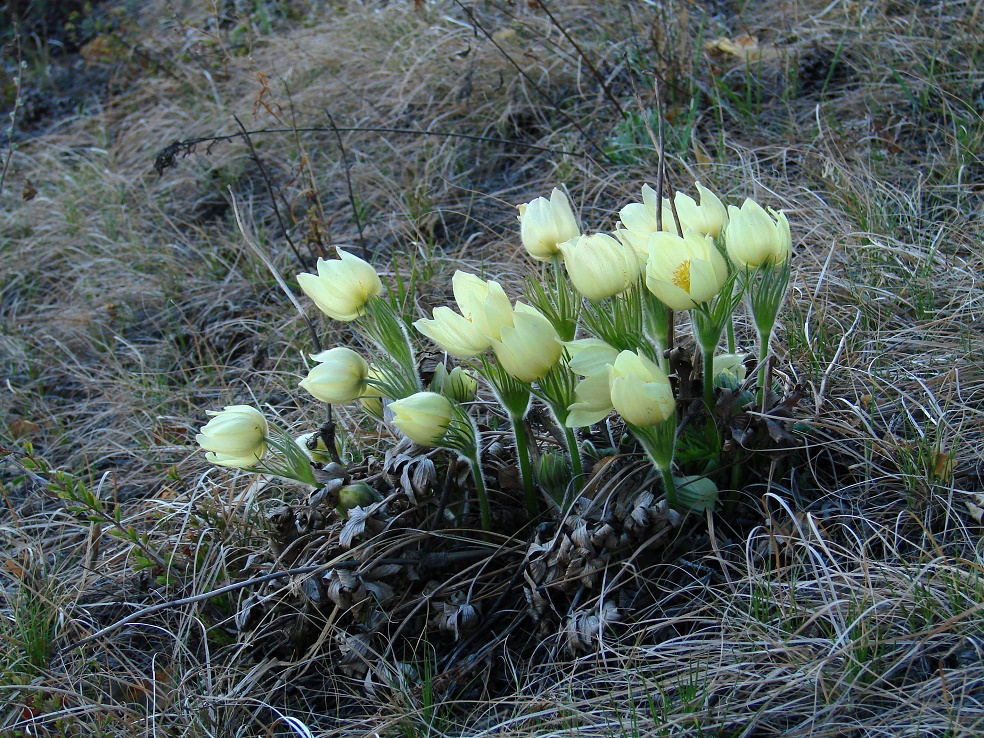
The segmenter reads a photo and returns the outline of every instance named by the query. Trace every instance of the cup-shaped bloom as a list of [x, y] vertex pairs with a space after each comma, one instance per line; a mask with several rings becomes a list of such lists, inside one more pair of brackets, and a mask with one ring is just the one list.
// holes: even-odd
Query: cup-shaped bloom
[[346, 347], [336, 347], [310, 357], [318, 363], [299, 384], [317, 399], [330, 403], [343, 403], [352, 401], [363, 395], [366, 387], [366, 380], [369, 374], [369, 365], [358, 353]]
[[495, 280], [484, 281], [476, 276], [459, 270], [452, 276], [452, 290], [462, 316], [470, 321], [479, 335], [492, 339], [499, 339], [502, 326], [513, 324], [513, 310], [509, 299], [502, 287]]
[[702, 234], [717, 238], [721, 231], [728, 224], [728, 213], [720, 199], [712, 192], [702, 186], [699, 182], [695, 182], [700, 198], [699, 205], [693, 198], [680, 192], [676, 194], [674, 199], [677, 211], [683, 223], [689, 228]]
[[650, 236], [650, 244], [646, 283], [649, 290], [672, 310], [688, 310], [710, 299], [719, 292], [728, 276], [727, 264], [711, 239], [692, 230], [684, 231], [684, 237], [662, 232]]
[[640, 263], [633, 249], [629, 246], [608, 235], [607, 234], [584, 235], [560, 245], [568, 275], [575, 288], [590, 300], [600, 300], [621, 293], [637, 282], [640, 274]]
[[523, 303], [517, 303], [513, 314], [513, 325], [503, 326], [501, 333], [501, 340], [492, 340], [492, 348], [503, 370], [507, 373], [523, 382], [531, 383], [545, 376], [561, 357], [564, 347], [555, 329], [548, 319], [534, 308]]
[[621, 351], [609, 370], [611, 399], [614, 409], [630, 424], [641, 427], [656, 425], [672, 417], [675, 411], [675, 401], [669, 380], [664, 372], [654, 363], [646, 357], [632, 351]]
[[206, 452], [206, 459], [213, 464], [237, 468], [252, 468], [261, 461], [267, 452], [268, 423], [262, 413], [250, 405], [227, 406], [221, 411], [206, 411], [213, 418], [200, 431], [196, 436], [196, 441]]
[[559, 245], [580, 235], [578, 226], [567, 197], [561, 190], [553, 188], [550, 199], [540, 197], [525, 205], [518, 206], [522, 243], [532, 257], [541, 261], [550, 261], [558, 251]]
[[317, 264], [317, 275], [302, 273], [297, 275], [298, 283], [301, 288], [316, 304], [319, 309], [330, 317], [342, 321], [351, 321], [363, 314], [366, 302], [372, 297], [379, 296], [382, 292], [382, 285], [378, 275], [372, 265], [362, 259], [339, 248], [337, 249], [340, 259], [326, 260], [319, 258]]
[[609, 365], [605, 365], [605, 370], [585, 377], [575, 386], [575, 396], [577, 401], [568, 407], [568, 416], [564, 424], [568, 427], [584, 427], [598, 422], [610, 414], [613, 408], [610, 386]]
[[[642, 188], [642, 203], [631, 203], [623, 207], [620, 211], [621, 228], [616, 229], [615, 235], [622, 243], [631, 247], [636, 254], [641, 264], [645, 264], [648, 257], [648, 240], [650, 235], [660, 230], [657, 226], [656, 210], [657, 204], [657, 192], [650, 186], [645, 184]], [[676, 233], [676, 226], [669, 200], [664, 197], [662, 204], [662, 231]]]
[[782, 264], [791, 254], [791, 236], [789, 224], [784, 212], [770, 211], [775, 220], [756, 202], [746, 198], [740, 209], [733, 206], [728, 207], [729, 222], [725, 233], [727, 252], [733, 263], [740, 268], [755, 268], [764, 263]]
[[581, 376], [586, 377], [601, 373], [607, 377], [608, 371], [608, 365], [614, 363], [619, 351], [602, 340], [595, 338], [586, 338], [563, 343], [570, 358], [568, 364], [572, 371]]
[[393, 414], [392, 423], [410, 440], [422, 446], [435, 446], [440, 444], [446, 433], [452, 418], [452, 406], [450, 401], [441, 394], [426, 391], [416, 393], [407, 397], [390, 403], [389, 408]]
[[468, 358], [476, 356], [490, 347], [490, 338], [481, 332], [473, 321], [457, 313], [448, 307], [442, 306], [433, 310], [433, 319], [421, 319], [414, 322], [414, 326], [420, 333], [429, 338], [447, 353], [458, 358]]

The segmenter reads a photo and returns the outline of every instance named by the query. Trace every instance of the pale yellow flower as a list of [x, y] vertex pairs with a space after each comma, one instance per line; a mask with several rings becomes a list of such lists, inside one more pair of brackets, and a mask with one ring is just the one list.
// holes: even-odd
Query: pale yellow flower
[[726, 247], [729, 257], [736, 266], [744, 268], [755, 268], [764, 263], [781, 264], [787, 260], [791, 252], [791, 235], [788, 221], [783, 211], [777, 212], [770, 210], [772, 217], [756, 202], [746, 198], [740, 209], [733, 206], [728, 207], [729, 221], [725, 234]]
[[358, 353], [346, 347], [337, 347], [312, 356], [317, 365], [313, 367], [306, 378], [300, 382], [300, 386], [321, 401], [331, 403], [344, 403], [357, 399], [364, 393], [370, 366]]
[[213, 418], [200, 431], [196, 436], [196, 441], [206, 452], [206, 459], [213, 464], [236, 468], [252, 468], [263, 459], [267, 452], [268, 423], [261, 412], [252, 407], [244, 405], [225, 406], [222, 411], [206, 411]]
[[577, 401], [568, 408], [568, 416], [565, 423], [567, 427], [582, 427], [594, 424], [605, 418], [612, 412], [613, 408], [610, 386], [609, 365], [605, 365], [605, 370], [585, 377], [575, 386], [575, 394]]
[[388, 407], [393, 413], [392, 423], [408, 438], [419, 445], [428, 446], [438, 445], [443, 439], [452, 418], [452, 406], [449, 400], [442, 395], [432, 392], [419, 392], [405, 398], [391, 402]]
[[649, 257], [646, 270], [647, 276], [646, 283], [649, 290], [673, 310], [688, 310], [710, 299], [719, 292], [728, 276], [727, 264], [709, 237], [687, 230], [683, 238], [669, 233], [655, 233], [650, 238]]
[[586, 338], [563, 343], [570, 358], [568, 364], [572, 371], [581, 376], [585, 377], [603, 373], [607, 376], [607, 367], [615, 361], [619, 351], [602, 340], [595, 338]]
[[499, 339], [502, 327], [508, 325], [512, 325], [513, 313], [512, 306], [508, 297], [501, 286], [493, 280], [484, 281], [476, 276], [459, 270], [452, 276], [452, 289], [457, 304], [462, 315], [471, 322], [479, 334], [491, 339]]
[[549, 200], [540, 196], [528, 204], [518, 206], [522, 243], [533, 258], [542, 261], [549, 261], [557, 254], [559, 245], [581, 235], [567, 196], [560, 190], [554, 187]]
[[476, 356], [490, 347], [490, 338], [481, 332], [475, 323], [444, 305], [433, 310], [433, 319], [419, 319], [412, 324], [420, 333], [429, 338], [447, 353], [458, 358], [468, 358]]
[[680, 192], [676, 194], [674, 199], [677, 211], [685, 226], [702, 234], [717, 238], [721, 231], [728, 224], [728, 213], [720, 199], [712, 192], [702, 186], [699, 181], [694, 183], [701, 199], [699, 204], [691, 197]]
[[621, 293], [637, 282], [640, 274], [639, 260], [631, 247], [606, 234], [584, 235], [560, 245], [567, 273], [574, 287], [589, 300], [600, 300]]
[[478, 388], [478, 382], [472, 373], [461, 367], [455, 367], [445, 376], [441, 392], [450, 398], [460, 403], [470, 402], [475, 399]]
[[641, 427], [655, 425], [673, 417], [675, 410], [675, 401], [669, 380], [663, 371], [648, 358], [631, 351], [621, 351], [609, 371], [611, 399], [614, 409], [630, 424]]
[[532, 382], [545, 376], [561, 357], [563, 350], [563, 346], [553, 326], [547, 318], [534, 308], [522, 303], [517, 303], [513, 315], [513, 324], [501, 327], [501, 340], [492, 340], [492, 348], [502, 368], [510, 375], [524, 382]]
[[337, 250], [340, 258], [336, 260], [318, 259], [317, 268], [318, 274], [301, 273], [297, 275], [298, 283], [302, 290], [315, 302], [319, 309], [330, 317], [342, 321], [351, 321], [364, 313], [366, 303], [370, 298], [378, 296], [382, 293], [382, 284], [374, 268], [367, 262], [339, 248]]
[[[645, 184], [642, 188], [642, 203], [631, 203], [623, 207], [619, 213], [621, 227], [616, 229], [615, 235], [618, 240], [632, 248], [641, 264], [645, 264], [648, 257], [648, 242], [651, 234], [658, 232], [656, 215], [657, 193], [651, 186]], [[676, 224], [669, 201], [665, 196], [662, 203], [662, 231], [676, 233]]]
[[323, 464], [327, 464], [332, 461], [330, 453], [320, 433], [316, 432], [300, 435], [295, 439], [295, 443], [308, 458], [313, 462]]

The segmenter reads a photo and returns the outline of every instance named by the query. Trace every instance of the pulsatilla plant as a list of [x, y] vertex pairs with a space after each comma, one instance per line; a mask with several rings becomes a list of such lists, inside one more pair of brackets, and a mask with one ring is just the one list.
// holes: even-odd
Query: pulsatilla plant
[[[682, 193], [661, 201], [649, 185], [642, 187], [642, 201], [622, 207], [614, 233], [582, 232], [566, 195], [559, 189], [519, 207], [519, 238], [541, 272], [528, 281], [527, 295], [514, 301], [498, 282], [458, 270], [451, 279], [455, 305], [438, 307], [413, 323], [414, 335], [371, 264], [339, 248], [339, 259], [319, 260], [316, 274], [298, 274], [299, 287], [329, 318], [352, 323], [370, 348], [368, 357], [342, 345], [311, 356], [315, 363], [299, 387], [324, 403], [361, 402], [366, 411], [418, 446], [448, 448], [471, 467], [482, 529], [489, 531], [493, 520], [483, 467], [483, 437], [477, 417], [485, 405], [474, 401], [481, 379], [511, 427], [527, 516], [533, 521], [548, 507], [557, 515], [570, 512], [586, 479], [579, 433], [599, 423], [615, 424], [636, 439], [658, 472], [667, 506], [677, 512], [701, 511], [715, 505], [724, 469], [722, 451], [723, 423], [717, 401], [725, 388], [736, 398], [728, 412], [767, 408], [771, 379], [767, 370], [773, 330], [790, 278], [791, 234], [786, 216], [746, 199], [740, 207], [726, 206], [713, 192], [696, 183], [698, 200]], [[332, 450], [313, 447], [310, 435], [297, 443], [250, 407], [234, 406], [216, 414], [197, 437], [212, 463], [291, 477], [315, 486]], [[736, 352], [733, 321], [744, 300], [757, 333], [757, 400], [745, 368], [746, 356]], [[675, 328], [679, 311], [687, 313], [698, 360], [692, 377], [681, 377]], [[444, 361], [425, 383], [418, 366], [418, 350], [433, 344], [460, 364], [447, 371]], [[532, 407], [550, 418], [558, 448], [545, 448], [527, 432]], [[682, 391], [699, 377], [701, 394], [687, 397]], [[468, 504], [453, 507], [465, 517]]]

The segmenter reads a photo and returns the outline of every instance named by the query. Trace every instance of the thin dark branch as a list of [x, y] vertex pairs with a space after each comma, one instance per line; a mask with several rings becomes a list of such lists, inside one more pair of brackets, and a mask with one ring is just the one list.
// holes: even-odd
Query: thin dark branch
[[587, 142], [594, 148], [603, 159], [607, 158], [605, 153], [594, 139], [572, 117], [565, 112], [551, 96], [547, 94], [503, 48], [494, 38], [492, 34], [478, 21], [471, 9], [466, 6], [459, 0], [452, 1], [466, 13], [474, 27], [481, 31], [500, 53], [534, 89], [555, 110], [584, 137]]
[[[665, 164], [665, 136], [661, 97], [658, 79], [654, 74], [654, 92], [659, 132], [658, 136], [654, 133], [647, 113], [634, 81], [631, 76], [634, 95], [648, 135], [658, 154], [657, 179], [656, 225], [658, 230], [662, 230], [662, 211], [664, 184], [669, 188], [671, 195], [673, 190]], [[674, 333], [675, 329], [674, 312], [668, 309], [667, 338], [667, 351], [671, 351], [675, 343]], [[669, 199], [678, 235], [682, 238], [682, 225], [676, 209], [675, 199], [672, 195]]]
[[332, 568], [332, 564], [320, 564], [274, 572], [254, 578], [230, 584], [211, 591], [179, 599], [165, 602], [142, 609], [131, 614], [70, 645], [69, 651], [112, 633], [126, 625], [146, 616], [165, 610], [195, 603], [245, 588], [285, 577], [309, 574], [324, 569]]
[[277, 202], [277, 198], [270, 179], [266, 172], [265, 168], [252, 143], [249, 132], [245, 128], [239, 118], [234, 115], [233, 117], [240, 129], [242, 138], [245, 140], [250, 150], [252, 158], [258, 167], [267, 189], [274, 210], [275, 216], [280, 226], [282, 232], [297, 260], [299, 264], [303, 266], [304, 262], [298, 250], [291, 237], [281, 214]]
[[0, 195], [2, 195], [6, 178], [14, 152], [14, 145], [13, 141], [17, 122], [17, 117], [22, 99], [23, 75], [22, 50], [19, 25], [15, 24], [14, 33], [16, 46], [17, 74], [15, 81], [16, 90], [10, 120], [7, 155], [0, 171]]
[[369, 261], [370, 257], [368, 251], [364, 238], [363, 227], [355, 198], [350, 175], [350, 169], [345, 148], [339, 131], [330, 112], [325, 109], [325, 114], [335, 135], [340, 152], [343, 164], [349, 200], [351, 205], [355, 222], [357, 226], [360, 246], [363, 260]]
[[[312, 199], [317, 209], [316, 221], [322, 223], [326, 221], [323, 206], [310, 163], [304, 150], [297, 128], [296, 112], [290, 88], [286, 80], [281, 78], [288, 100], [293, 138], [300, 158], [298, 175], [305, 169], [308, 176]], [[309, 254], [315, 258], [326, 255], [319, 236], [318, 241], [320, 254], [316, 254], [312, 241], [309, 241]], [[288, 206], [293, 220], [297, 222], [292, 206]]]
[[[459, 138], [472, 141], [508, 145], [548, 153], [589, 159], [594, 160], [590, 154], [506, 139], [455, 132], [383, 127], [338, 127], [336, 131], [345, 132], [384, 133]], [[244, 132], [224, 135], [205, 137], [175, 141], [159, 151], [155, 157], [154, 167], [159, 175], [175, 164], [176, 157], [192, 153], [199, 144], [208, 144], [208, 151], [214, 144], [244, 138]], [[319, 133], [334, 132], [328, 127], [304, 127], [302, 128], [272, 128], [247, 131], [245, 135], [253, 136], [267, 134], [302, 132], [307, 133]]]
[[545, 2], [545, 0], [538, 0], [538, 5], [543, 10], [554, 25], [574, 48], [601, 86], [606, 96], [619, 113], [624, 118], [628, 116], [625, 111], [613, 95], [607, 83], [588, 57], [574, 39], [569, 35], [567, 31], [554, 16]]

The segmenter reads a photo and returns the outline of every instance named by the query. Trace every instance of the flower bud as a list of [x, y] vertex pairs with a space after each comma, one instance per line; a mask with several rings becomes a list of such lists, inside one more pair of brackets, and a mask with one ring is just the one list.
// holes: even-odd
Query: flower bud
[[471, 402], [475, 397], [478, 387], [478, 382], [471, 373], [461, 367], [454, 367], [449, 373], [442, 364], [438, 364], [434, 377], [431, 383], [431, 389], [459, 403]]
[[509, 299], [502, 287], [493, 280], [485, 281], [476, 276], [459, 270], [452, 276], [452, 290], [462, 316], [471, 322], [479, 335], [492, 339], [498, 340], [503, 326], [513, 324], [513, 310]]
[[358, 353], [346, 347], [337, 347], [312, 356], [313, 360], [319, 362], [299, 385], [321, 401], [331, 403], [345, 403], [359, 398], [364, 392], [369, 371], [369, 365]]
[[213, 418], [200, 430], [195, 439], [206, 453], [206, 458], [209, 462], [217, 465], [238, 468], [252, 468], [266, 456], [269, 431], [268, 423], [261, 412], [252, 407], [243, 405], [227, 406], [220, 412], [206, 411]]
[[728, 255], [736, 266], [743, 268], [755, 268], [764, 263], [782, 264], [791, 254], [791, 237], [789, 224], [784, 212], [770, 211], [775, 220], [756, 202], [746, 198], [740, 209], [733, 206], [728, 207], [729, 221], [725, 236]]
[[492, 340], [492, 348], [503, 370], [520, 381], [530, 383], [545, 376], [561, 357], [563, 346], [554, 327], [547, 318], [534, 308], [522, 303], [517, 303], [513, 317], [513, 325], [503, 326], [501, 333], [501, 340]]
[[533, 258], [542, 261], [549, 261], [557, 254], [559, 245], [581, 235], [567, 197], [561, 190], [554, 188], [549, 201], [541, 196], [528, 204], [519, 206], [522, 243]]
[[735, 389], [743, 383], [746, 377], [746, 369], [744, 365], [745, 354], [722, 354], [713, 357], [713, 380], [716, 385]]
[[682, 222], [686, 224], [685, 228], [689, 228], [702, 234], [717, 238], [721, 231], [728, 224], [728, 216], [726, 208], [718, 197], [699, 183], [695, 182], [700, 198], [700, 205], [690, 197], [680, 192], [676, 194], [674, 200], [678, 214]]
[[337, 251], [340, 258], [336, 260], [326, 260], [319, 258], [317, 264], [318, 274], [300, 273], [297, 277], [298, 283], [302, 290], [315, 302], [319, 309], [330, 317], [342, 321], [351, 321], [363, 314], [366, 302], [372, 297], [379, 296], [382, 292], [382, 284], [374, 268], [367, 262], [339, 248]]
[[640, 266], [638, 258], [632, 248], [605, 234], [584, 235], [560, 245], [568, 275], [575, 288], [589, 300], [600, 300], [621, 293], [637, 282], [640, 274]]
[[452, 406], [449, 400], [442, 395], [432, 392], [420, 392], [390, 403], [389, 408], [394, 414], [392, 422], [410, 440], [422, 446], [438, 446], [445, 435], [452, 417]]
[[656, 425], [673, 416], [675, 409], [675, 401], [669, 379], [658, 366], [646, 357], [630, 351], [621, 351], [609, 371], [610, 375], [611, 400], [615, 410], [630, 424], [641, 427]]
[[720, 291], [728, 276], [727, 264], [709, 237], [688, 229], [683, 238], [667, 233], [655, 233], [650, 237], [646, 284], [649, 290], [672, 310], [688, 310], [710, 299]]
[[331, 463], [332, 459], [328, 449], [321, 434], [317, 432], [313, 432], [298, 436], [295, 440], [296, 444], [310, 461], [319, 464], [326, 464]]
[[339, 503], [335, 510], [343, 514], [343, 517], [347, 516], [347, 511], [355, 507], [366, 507], [383, 499], [379, 492], [364, 481], [360, 481], [344, 486], [339, 492]]

